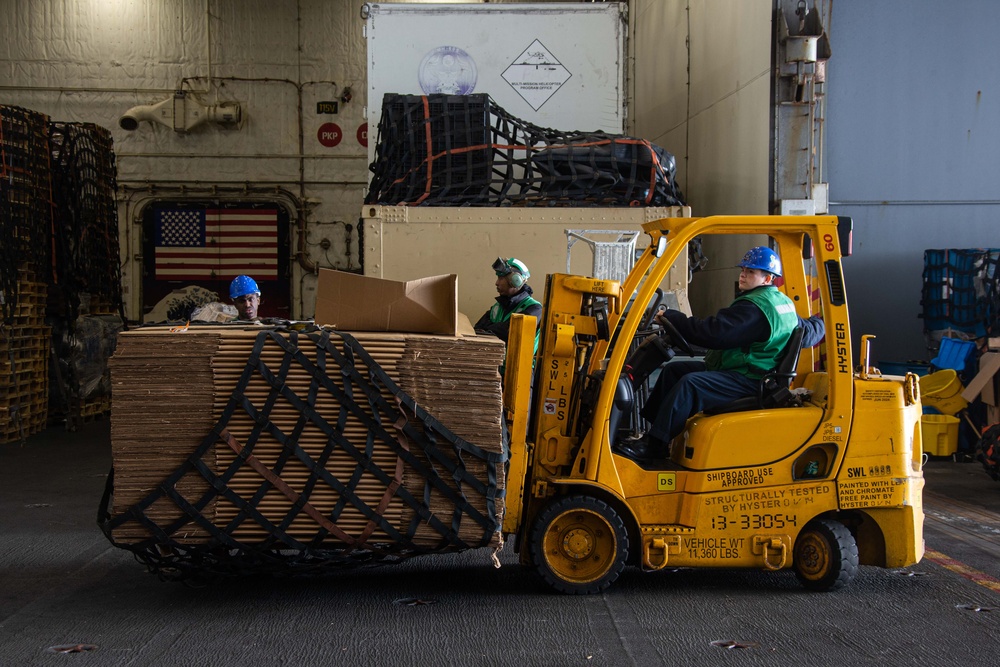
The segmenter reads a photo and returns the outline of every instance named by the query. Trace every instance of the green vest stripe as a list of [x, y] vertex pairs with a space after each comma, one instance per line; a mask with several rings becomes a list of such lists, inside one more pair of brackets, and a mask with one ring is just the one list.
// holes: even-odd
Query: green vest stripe
[[[542, 306], [540, 302], [529, 296], [515, 305], [515, 307], [509, 312], [503, 310], [499, 303], [495, 303], [492, 307], [489, 314], [491, 323], [499, 323], [508, 321], [512, 314], [522, 312], [531, 306], [535, 305]], [[540, 340], [540, 320], [536, 325], [536, 330], [533, 353], [537, 354]]]
[[540, 302], [529, 296], [516, 304], [512, 310], [508, 312], [503, 310], [499, 303], [495, 303], [492, 307], [489, 314], [491, 323], [501, 323], [509, 320], [512, 314], [522, 312], [532, 305], [541, 305]]
[[[495, 303], [489, 311], [489, 316], [491, 323], [499, 323], [509, 321], [512, 314], [522, 312], [531, 306], [536, 305], [541, 306], [542, 303], [529, 296], [517, 303], [511, 311], [505, 311], [499, 303]], [[538, 349], [540, 341], [540, 327], [541, 323], [540, 318], [535, 318], [540, 320], [536, 324], [536, 330], [533, 349], [533, 354], [537, 356]], [[501, 365], [500, 369], [501, 377], [504, 373], [505, 365]]]

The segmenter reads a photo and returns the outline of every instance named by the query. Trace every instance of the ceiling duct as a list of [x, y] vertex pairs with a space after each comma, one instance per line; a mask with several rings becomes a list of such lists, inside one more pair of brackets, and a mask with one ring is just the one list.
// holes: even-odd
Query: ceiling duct
[[209, 121], [225, 125], [240, 125], [242, 118], [241, 105], [237, 102], [224, 102], [214, 105], [204, 105], [184, 91], [176, 91], [172, 96], [156, 104], [135, 106], [126, 111], [119, 119], [119, 125], [123, 130], [132, 131], [137, 129], [141, 121], [160, 123], [179, 133], [185, 133]]

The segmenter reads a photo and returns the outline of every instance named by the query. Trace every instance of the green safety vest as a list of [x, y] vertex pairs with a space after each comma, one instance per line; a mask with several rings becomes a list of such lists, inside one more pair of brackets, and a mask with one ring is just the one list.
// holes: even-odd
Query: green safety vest
[[[490, 309], [489, 314], [490, 322], [494, 324], [508, 321], [513, 314], [523, 312], [529, 307], [535, 305], [541, 306], [543, 304], [530, 296], [516, 303], [510, 311], [506, 311], [499, 302], [495, 303]], [[541, 318], [537, 318], [533, 353], [537, 354], [540, 338], [540, 330]]]
[[706, 354], [705, 361], [709, 370], [732, 370], [752, 378], [760, 377], [766, 372], [773, 369], [792, 332], [798, 325], [798, 318], [793, 302], [776, 287], [764, 286], [752, 290], [738, 297], [733, 303], [743, 300], [750, 301], [759, 307], [765, 315], [771, 327], [770, 337], [764, 342], [754, 342], [747, 348], [739, 348], [723, 350], [711, 350]]

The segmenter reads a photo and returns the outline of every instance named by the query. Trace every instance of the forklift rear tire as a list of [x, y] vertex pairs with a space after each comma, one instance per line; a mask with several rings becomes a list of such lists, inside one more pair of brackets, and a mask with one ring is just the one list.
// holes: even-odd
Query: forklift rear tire
[[841, 523], [830, 519], [816, 519], [808, 524], [796, 540], [793, 557], [796, 576], [805, 588], [816, 591], [833, 591], [846, 586], [858, 572], [859, 558], [856, 540], [847, 527]]
[[572, 495], [556, 499], [538, 514], [531, 532], [530, 552], [534, 568], [547, 585], [559, 592], [570, 594], [592, 594], [606, 589], [618, 578], [628, 558], [629, 541], [624, 522], [613, 508], [601, 500], [586, 495]]

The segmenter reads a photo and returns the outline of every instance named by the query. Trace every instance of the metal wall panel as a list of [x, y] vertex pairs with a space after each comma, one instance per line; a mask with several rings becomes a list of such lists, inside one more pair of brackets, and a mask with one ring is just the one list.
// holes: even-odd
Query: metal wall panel
[[1000, 21], [1000, 5], [990, 0], [960, 0], [948, 4], [927, 0], [836, 0], [830, 29], [833, 53], [828, 70], [827, 164], [832, 213], [854, 217], [854, 255], [844, 261], [855, 336], [873, 333], [876, 360], [928, 359], [919, 317], [924, 250], [930, 248], [973, 248], [1000, 244], [997, 228], [1000, 204], [996, 182], [997, 155], [1000, 150], [1000, 79], [997, 75], [995, 33]]
[[[635, 59], [633, 81], [636, 134], [662, 146], [677, 157], [679, 183], [694, 215], [729, 214], [765, 214], [768, 207], [770, 50], [771, 0], [709, 0], [693, 3], [686, 0], [634, 0], [630, 4], [630, 21]], [[691, 304], [696, 312], [704, 315], [731, 302], [737, 273], [732, 270], [747, 248], [763, 241], [755, 236], [744, 240], [707, 239], [704, 250], [710, 259], [707, 269], [696, 274], [690, 285]]]

